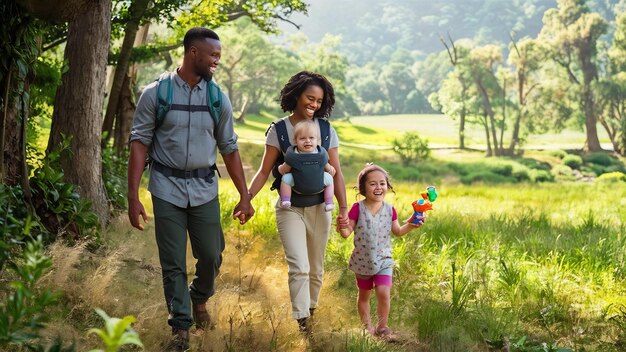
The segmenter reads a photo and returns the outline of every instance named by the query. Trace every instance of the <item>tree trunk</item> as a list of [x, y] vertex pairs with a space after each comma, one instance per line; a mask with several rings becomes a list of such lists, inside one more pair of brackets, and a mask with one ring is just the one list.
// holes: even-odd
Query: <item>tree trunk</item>
[[119, 107], [115, 121], [115, 130], [114, 147], [118, 155], [122, 155], [127, 146], [128, 138], [130, 134], [131, 124], [134, 113], [136, 107], [134, 99], [133, 84], [131, 83], [132, 79], [131, 75], [127, 75], [122, 88], [119, 104]]
[[467, 85], [464, 79], [463, 80], [460, 76], [459, 80], [461, 84], [462, 88], [461, 97], [461, 102], [462, 106], [459, 118], [459, 147], [461, 150], [465, 149], [465, 128], [466, 112], [465, 102], [467, 98]]
[[488, 122], [488, 118], [486, 113], [484, 113], [483, 118], [484, 118], [483, 122], [484, 130], [485, 128], [486, 142], [487, 149], [486, 152], [486, 156], [492, 156], [493, 154], [492, 148], [491, 145], [489, 129]]
[[[495, 114], [492, 107], [489, 97], [484, 86], [479, 78], [476, 78], [476, 83], [478, 87], [478, 91], [480, 92], [482, 102], [485, 113], [485, 125], [487, 129], [488, 134], [490, 128], [493, 139], [493, 148], [494, 155], [498, 156], [500, 154], [498, 151], [498, 140], [495, 125]], [[490, 144], [488, 139], [487, 141], [488, 145]]]
[[4, 81], [3, 90], [3, 101], [6, 102], [2, 111], [2, 119], [0, 122], [0, 146], [2, 146], [2, 152], [0, 152], [0, 182], [9, 185], [21, 185], [26, 197], [30, 199], [30, 188], [28, 182], [28, 171], [26, 163], [26, 124], [29, 114], [29, 88], [33, 79], [33, 75], [27, 75], [21, 84], [15, 77], [17, 73], [15, 66], [11, 64]]
[[108, 222], [109, 212], [107, 200], [102, 178], [101, 140], [102, 114], [107, 59], [110, 40], [111, 0], [94, 0], [91, 6], [87, 7], [83, 13], [70, 22], [64, 60], [68, 63], [68, 70], [62, 75], [62, 84], [57, 90], [51, 130], [47, 151], [53, 150], [62, 140], [62, 135], [72, 136], [71, 157], [62, 159], [61, 164], [68, 182], [77, 185], [81, 196], [92, 201], [92, 208], [98, 216], [103, 226]]
[[523, 118], [526, 103], [525, 98], [524, 88], [525, 86], [526, 76], [523, 71], [518, 71], [517, 78], [518, 76], [518, 92], [519, 110], [517, 116], [515, 120], [510, 143], [508, 150], [508, 154], [512, 156], [515, 152], [515, 149], [519, 140], [520, 128], [521, 122]]
[[[114, 145], [116, 151], [118, 155], [123, 155], [128, 145], [128, 139], [136, 106], [136, 88], [137, 76], [139, 65], [134, 63], [130, 65], [121, 93], [117, 115], [115, 120]], [[135, 37], [135, 41], [133, 47], [137, 47], [145, 44], [147, 40], [150, 24], [146, 23], [139, 28]]]
[[245, 98], [244, 96], [241, 109], [238, 115], [235, 119], [235, 122], [238, 124], [244, 124], [245, 122], [245, 114], [247, 113], [249, 105], [249, 101], [246, 96]]
[[131, 15], [131, 19], [127, 22], [125, 29], [125, 34], [119, 57], [115, 69], [114, 77], [103, 123], [102, 130], [104, 136], [102, 140], [103, 147], [107, 144], [111, 137], [116, 113], [119, 109], [118, 102], [119, 104], [123, 84], [127, 74], [131, 55], [140, 21], [144, 14], [149, 4], [149, 0], [133, 0], [131, 4], [129, 11]]
[[581, 63], [581, 68], [583, 72], [583, 87], [582, 105], [585, 116], [586, 138], [586, 151], [593, 152], [602, 151], [597, 132], [597, 121], [594, 98], [592, 88], [592, 82], [597, 76], [596, 68], [592, 60], [592, 51], [589, 47], [591, 43], [586, 43], [583, 47], [579, 48], [579, 59]]

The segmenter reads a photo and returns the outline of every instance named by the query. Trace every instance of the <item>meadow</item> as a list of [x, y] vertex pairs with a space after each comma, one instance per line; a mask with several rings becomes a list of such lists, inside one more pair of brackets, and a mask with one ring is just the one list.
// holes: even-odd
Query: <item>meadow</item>
[[[395, 206], [402, 220], [412, 215], [411, 203], [427, 185], [435, 184], [440, 194], [424, 226], [392, 241], [395, 263], [390, 325], [401, 336], [397, 343], [385, 343], [365, 335], [359, 325], [354, 278], [346, 266], [352, 249], [352, 237], [346, 240], [333, 231], [327, 248], [326, 275], [320, 305], [315, 317], [313, 339], [303, 340], [290, 316], [286, 266], [274, 220], [275, 194], [266, 186], [253, 201], [257, 215], [243, 227], [231, 220], [230, 213], [238, 198], [228, 179], [220, 179], [222, 214], [227, 243], [216, 296], [209, 301], [210, 310], [217, 320], [216, 329], [192, 335], [193, 350], [204, 351], [484, 351], [496, 350], [525, 351], [624, 351], [626, 345], [626, 182], [525, 182], [492, 184], [480, 182], [465, 185], [455, 173], [447, 172], [462, 163], [478, 168], [491, 163], [517, 163], [513, 160], [486, 160], [481, 152], [440, 149], [428, 162], [404, 169], [386, 145], [408, 124], [401, 115], [394, 124], [380, 124], [386, 117], [362, 117], [332, 122], [342, 139], [341, 156], [349, 203], [357, 199], [353, 188], [356, 173], [366, 161], [375, 161], [392, 170], [395, 193], [389, 193], [386, 200]], [[170, 334], [165, 322], [167, 312], [163, 303], [160, 272], [151, 221], [143, 233], [132, 229], [122, 214], [103, 235], [104, 247], [90, 252], [85, 246], [69, 247], [59, 243], [50, 249], [54, 265], [44, 284], [65, 292], [47, 332], [76, 340], [80, 351], [96, 345], [95, 337], [84, 335], [88, 327], [102, 324], [92, 308], [101, 307], [111, 316], [133, 315], [138, 319], [134, 326], [148, 351], [157, 351]], [[273, 116], [264, 115], [248, 117], [245, 126], [237, 126], [243, 158], [252, 173], [261, 161], [263, 133]], [[455, 144], [455, 139], [438, 135], [455, 126], [449, 121], [442, 123], [439, 116], [426, 116], [415, 125], [418, 131], [428, 130], [431, 144]], [[529, 151], [525, 157], [556, 164], [561, 161], [547, 152]], [[559, 148], [580, 142], [585, 138], [573, 133]], [[149, 195], [143, 187], [141, 195], [151, 219]], [[189, 252], [188, 269], [193, 272], [193, 258]]]

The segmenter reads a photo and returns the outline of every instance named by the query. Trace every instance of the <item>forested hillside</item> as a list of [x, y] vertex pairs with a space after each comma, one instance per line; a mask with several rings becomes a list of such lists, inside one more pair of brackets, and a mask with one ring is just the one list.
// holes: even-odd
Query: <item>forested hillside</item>
[[[417, 0], [387, 0], [379, 1], [341, 0], [315, 0], [309, 6], [308, 15], [298, 14], [293, 16], [291, 20], [301, 26], [301, 30], [312, 42], [318, 42], [328, 33], [341, 36], [343, 44], [339, 50], [347, 56], [351, 64], [362, 65], [370, 61], [387, 62], [398, 47], [416, 52], [423, 56], [443, 50], [439, 37], [449, 34], [455, 39], [470, 38], [476, 40], [478, 44], [499, 42], [505, 45], [510, 41], [509, 34], [514, 31], [516, 38], [536, 36], [541, 31], [543, 14], [546, 10], [557, 6], [556, 0], [440, 0], [433, 1]], [[624, 1], [618, 0], [592, 0], [586, 2], [592, 11], [600, 13], [607, 21], [613, 21], [617, 12], [623, 11]], [[293, 33], [298, 30], [290, 24], [284, 23], [279, 27], [287, 33]]]

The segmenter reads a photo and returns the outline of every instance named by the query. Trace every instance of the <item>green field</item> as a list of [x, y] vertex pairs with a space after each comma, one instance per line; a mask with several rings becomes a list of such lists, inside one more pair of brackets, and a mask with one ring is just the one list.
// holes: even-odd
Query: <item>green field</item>
[[[427, 139], [431, 148], [446, 148], [458, 146], [458, 122], [445, 115], [437, 114], [426, 114], [422, 115], [402, 115], [360, 116], [347, 118], [333, 119], [332, 124], [338, 133], [342, 144], [352, 146], [369, 146], [388, 147], [393, 139], [405, 132], [416, 132], [422, 137]], [[585, 141], [585, 133], [581, 130], [567, 129], [558, 133], [552, 132], [544, 134], [529, 136], [525, 149], [581, 149]], [[246, 116], [246, 125], [237, 125], [236, 129], [241, 138], [258, 142], [263, 142], [263, 134], [270, 122], [279, 117], [268, 114]], [[467, 147], [475, 149], [484, 149], [484, 131], [481, 127], [474, 125], [467, 125], [465, 134]], [[611, 148], [610, 141], [604, 129], [598, 124], [598, 131], [600, 140], [606, 150]]]

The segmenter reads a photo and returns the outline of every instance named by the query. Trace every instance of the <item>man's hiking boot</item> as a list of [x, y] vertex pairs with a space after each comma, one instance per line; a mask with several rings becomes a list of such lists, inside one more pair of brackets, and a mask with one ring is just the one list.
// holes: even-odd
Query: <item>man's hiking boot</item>
[[214, 326], [212, 324], [211, 319], [206, 307], [206, 304], [193, 304], [192, 309], [193, 319], [198, 329], [213, 329]]
[[183, 352], [189, 350], [189, 331], [187, 330], [172, 328], [172, 336], [165, 348], [165, 351], [170, 352]]

